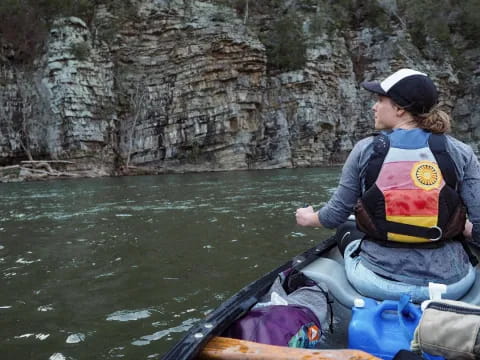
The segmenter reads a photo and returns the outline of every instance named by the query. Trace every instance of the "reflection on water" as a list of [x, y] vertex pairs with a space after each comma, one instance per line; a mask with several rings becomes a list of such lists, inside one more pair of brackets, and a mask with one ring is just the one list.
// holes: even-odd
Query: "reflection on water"
[[294, 222], [294, 209], [309, 203], [317, 207], [327, 200], [338, 180], [339, 169], [296, 169], [254, 172], [236, 172], [74, 180], [0, 185], [0, 275], [2, 291], [0, 297], [0, 353], [3, 359], [49, 359], [53, 360], [97, 358], [158, 359], [198, 320], [249, 282], [317, 242], [331, 232], [327, 230], [299, 228]]

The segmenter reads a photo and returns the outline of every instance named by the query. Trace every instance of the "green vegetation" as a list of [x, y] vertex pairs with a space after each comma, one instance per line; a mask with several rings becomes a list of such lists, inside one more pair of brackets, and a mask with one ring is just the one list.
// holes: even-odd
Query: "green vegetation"
[[231, 7], [235, 9], [239, 15], [244, 16], [248, 3], [248, 12], [253, 15], [266, 14], [271, 14], [272, 10], [278, 9], [285, 1], [279, 0], [214, 0], [213, 2], [217, 4]]
[[387, 31], [390, 27], [390, 20], [388, 15], [380, 5], [377, 0], [337, 0], [335, 1], [328, 1], [329, 10], [331, 18], [334, 22], [335, 28], [339, 30], [351, 28], [358, 29], [365, 27], [377, 27]]
[[103, 4], [110, 8], [115, 14], [120, 12], [123, 17], [134, 12], [132, 10], [134, 6], [131, 0], [0, 0], [0, 39], [4, 41], [10, 48], [7, 56], [10, 61], [29, 64], [37, 55], [43, 45], [51, 25], [55, 19], [61, 16], [75, 16], [80, 18], [88, 24], [93, 20], [95, 6]]
[[480, 0], [425, 0], [421, 1], [415, 0], [397, 0], [401, 14], [403, 14], [415, 45], [421, 49], [425, 48], [427, 42], [431, 39], [437, 40], [449, 50], [457, 44], [452, 44], [451, 35], [453, 32], [461, 34], [468, 41], [477, 43], [480, 39]]
[[[234, 9], [246, 25], [257, 31], [267, 48], [268, 62], [271, 69], [290, 70], [302, 67], [306, 61], [307, 35], [314, 38], [320, 35], [372, 27], [378, 28], [387, 33], [391, 32], [394, 26], [405, 26], [411, 35], [414, 43], [420, 50], [426, 49], [430, 41], [435, 40], [453, 55], [462, 49], [461, 46], [477, 44], [480, 39], [480, 0], [397, 0], [389, 10], [384, 9], [378, 0], [203, 0]], [[95, 6], [105, 5], [114, 15], [108, 24], [100, 24], [98, 36], [109, 43], [114, 40], [125, 21], [130, 21], [137, 16], [136, 0], [0, 0], [0, 58], [19, 63], [29, 63], [41, 50], [53, 20], [60, 16], [75, 16], [81, 18], [90, 26], [95, 14]], [[228, 22], [232, 11], [222, 11], [221, 6], [219, 12], [211, 20]], [[458, 34], [467, 42], [462, 44], [453, 43], [451, 34]], [[76, 48], [71, 51], [80, 57], [86, 54], [85, 49]]]
[[80, 61], [84, 61], [88, 59], [91, 50], [88, 43], [84, 41], [76, 43], [71, 43], [70, 46], [69, 50], [72, 55], [78, 60]]
[[293, 13], [284, 15], [274, 22], [271, 30], [263, 35], [262, 40], [266, 46], [268, 63], [271, 68], [275, 68], [284, 71], [296, 70], [302, 68], [306, 62], [307, 39], [303, 31], [303, 20], [297, 14]]
[[1, 0], [0, 5], [0, 33], [1, 37], [8, 45], [12, 47], [12, 52], [8, 54], [10, 60], [21, 63], [29, 63], [38, 53], [42, 47], [50, 26], [55, 17], [63, 15], [67, 16], [74, 15], [85, 19], [92, 16], [91, 12], [93, 9], [91, 1], [87, 0]]

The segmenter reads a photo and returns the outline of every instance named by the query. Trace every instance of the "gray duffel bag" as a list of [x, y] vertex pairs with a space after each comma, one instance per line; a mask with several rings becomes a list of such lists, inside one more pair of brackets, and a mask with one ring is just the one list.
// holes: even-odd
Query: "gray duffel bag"
[[412, 350], [419, 353], [423, 352], [432, 355], [441, 356], [447, 359], [480, 359], [480, 336], [479, 332], [480, 324], [480, 307], [463, 302], [450, 300], [436, 300], [428, 303], [423, 313], [422, 317], [416, 330], [412, 342]]

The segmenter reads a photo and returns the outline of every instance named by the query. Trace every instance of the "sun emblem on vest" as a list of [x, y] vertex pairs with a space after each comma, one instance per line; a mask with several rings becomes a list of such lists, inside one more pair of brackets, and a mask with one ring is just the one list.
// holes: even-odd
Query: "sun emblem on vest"
[[414, 164], [411, 173], [411, 177], [415, 185], [425, 190], [430, 190], [435, 189], [439, 187], [442, 181], [442, 175], [437, 163], [432, 162], [428, 161], [421, 161]]

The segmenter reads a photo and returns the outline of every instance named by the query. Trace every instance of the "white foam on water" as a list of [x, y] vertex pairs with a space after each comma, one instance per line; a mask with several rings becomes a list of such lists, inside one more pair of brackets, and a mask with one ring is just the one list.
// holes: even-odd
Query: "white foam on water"
[[66, 340], [66, 343], [70, 344], [74, 344], [79, 343], [85, 340], [85, 334], [81, 333], [76, 333], [68, 336]]
[[13, 337], [16, 339], [22, 339], [27, 338], [34, 337], [39, 340], [42, 341], [46, 339], [51, 335], [49, 334], [45, 334], [41, 333], [37, 334], [31, 333], [26, 333], [28, 334], [24, 334], [17, 336]]
[[303, 237], [307, 236], [307, 235], [301, 232], [292, 232], [291, 235], [293, 237]]
[[116, 274], [113, 272], [108, 272], [110, 273], [105, 273], [95, 276], [95, 279], [97, 279], [101, 278], [114, 276]]
[[214, 298], [218, 300], [222, 300], [226, 299], [226, 298], [225, 294], [223, 294], [217, 293], [219, 294], [215, 294], [214, 297]]
[[233, 210], [229, 208], [225, 207], [215, 207], [211, 209], [213, 210], [213, 211], [221, 213], [229, 213], [233, 212]]
[[12, 308], [12, 306], [0, 306], [0, 309], [8, 309]]
[[148, 310], [142, 310], [138, 311], [134, 310], [122, 310], [116, 312], [109, 315], [108, 316], [106, 320], [109, 321], [118, 321], [122, 322], [135, 321], [141, 319], [147, 318], [151, 316], [151, 312]]
[[159, 340], [160, 339], [171, 334], [171, 333], [184, 332], [188, 331], [196, 322], [201, 319], [191, 318], [193, 319], [188, 319], [184, 321], [178, 326], [163, 330], [154, 333], [150, 335], [143, 336], [141, 339], [133, 341], [131, 345], [140, 346], [144, 346], [150, 344], [150, 342]]
[[20, 259], [16, 260], [16, 263], [25, 264], [31, 264], [37, 262], [41, 262], [41, 259], [33, 260], [26, 260], [23, 258], [18, 258]]
[[59, 353], [55, 353], [49, 357], [49, 360], [66, 360], [65, 356], [63, 354]]
[[53, 306], [51, 304], [47, 305], [39, 306], [37, 309], [37, 311], [44, 312], [50, 311], [54, 310]]
[[38, 334], [36, 334], [35, 337], [40, 340], [42, 341], [46, 339], [50, 336], [50, 334], [46, 334], [40, 333]]
[[120, 347], [116, 347], [109, 350], [108, 353], [112, 358], [121, 358], [125, 356], [121, 353], [125, 348], [121, 346]]
[[137, 340], [133, 342], [132, 341], [132, 345], [139, 346], [145, 346], [151, 343], [149, 342], [151, 341], [145, 340]]

